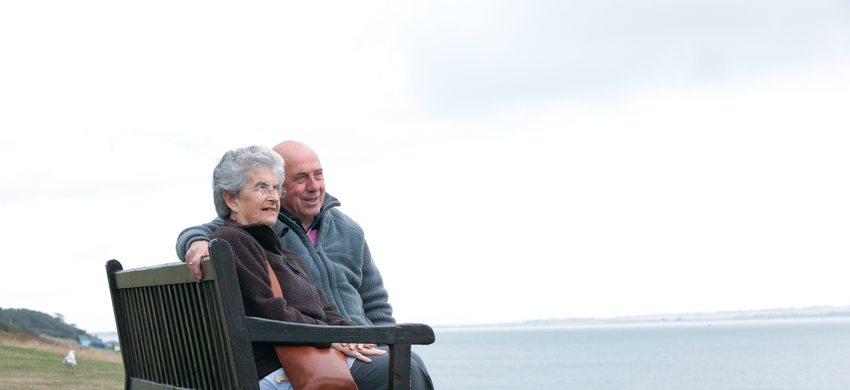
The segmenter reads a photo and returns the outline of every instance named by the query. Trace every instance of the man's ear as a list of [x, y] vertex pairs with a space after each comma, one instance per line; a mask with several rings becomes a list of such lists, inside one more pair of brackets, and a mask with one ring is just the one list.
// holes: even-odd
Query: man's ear
[[235, 202], [236, 198], [233, 195], [227, 192], [223, 192], [223, 197], [227, 205], [231, 210], [231, 212], [236, 211], [238, 212], [238, 205], [236, 201]]

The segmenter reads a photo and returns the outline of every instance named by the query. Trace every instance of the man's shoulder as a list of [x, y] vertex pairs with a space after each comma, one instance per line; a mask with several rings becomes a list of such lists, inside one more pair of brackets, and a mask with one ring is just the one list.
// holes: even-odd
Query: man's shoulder
[[359, 224], [346, 214], [338, 209], [337, 208], [333, 208], [327, 211], [327, 212], [332, 218], [335, 224], [344, 226], [356, 231], [361, 234], [363, 234], [363, 231]]
[[341, 206], [341, 202], [335, 197], [326, 193], [325, 204], [323, 208], [323, 218], [333, 219], [335, 224], [340, 224], [356, 231], [363, 235], [363, 231], [359, 224], [337, 207]]

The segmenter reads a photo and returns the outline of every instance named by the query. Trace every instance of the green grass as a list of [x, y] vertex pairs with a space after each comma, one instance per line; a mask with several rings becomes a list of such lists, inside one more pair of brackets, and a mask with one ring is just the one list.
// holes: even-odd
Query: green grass
[[74, 374], [69, 373], [62, 361], [65, 356], [24, 348], [0, 345], [0, 389], [50, 389], [59, 388], [68, 390], [73, 389], [123, 389], [124, 381], [124, 370], [122, 364], [78, 359]]

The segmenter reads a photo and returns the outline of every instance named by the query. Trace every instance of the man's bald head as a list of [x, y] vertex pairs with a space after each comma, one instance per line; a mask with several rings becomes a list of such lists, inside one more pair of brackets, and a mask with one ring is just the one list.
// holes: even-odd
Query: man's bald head
[[325, 187], [322, 168], [317, 154], [307, 145], [299, 141], [290, 140], [279, 143], [272, 149], [282, 156], [285, 162], [285, 179], [283, 185], [287, 191], [286, 195], [282, 198], [281, 203], [282, 208], [301, 221], [303, 228], [307, 230], [315, 217], [321, 210], [325, 196]]
[[288, 159], [296, 155], [311, 154], [317, 159], [318, 157], [314, 150], [307, 145], [299, 141], [293, 140], [288, 140], [279, 143], [272, 149], [284, 158], [284, 161], [288, 163]]

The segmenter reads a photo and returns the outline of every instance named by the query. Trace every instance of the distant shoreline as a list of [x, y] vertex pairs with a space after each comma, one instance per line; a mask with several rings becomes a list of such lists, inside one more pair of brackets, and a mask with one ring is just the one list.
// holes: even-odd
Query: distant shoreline
[[563, 319], [559, 318], [531, 320], [501, 323], [465, 325], [434, 325], [435, 329], [464, 328], [512, 327], [577, 326], [609, 325], [620, 324], [653, 324], [691, 322], [707, 322], [753, 320], [768, 320], [806, 318], [850, 317], [850, 305], [846, 306], [825, 306], [802, 308], [791, 308], [739, 311], [730, 311], [658, 314], [604, 318], [571, 318]]

